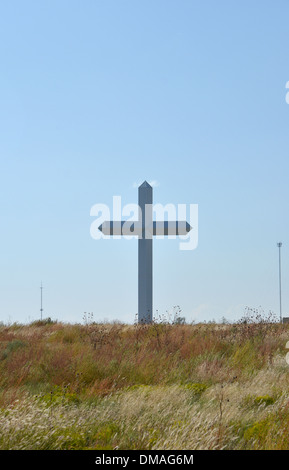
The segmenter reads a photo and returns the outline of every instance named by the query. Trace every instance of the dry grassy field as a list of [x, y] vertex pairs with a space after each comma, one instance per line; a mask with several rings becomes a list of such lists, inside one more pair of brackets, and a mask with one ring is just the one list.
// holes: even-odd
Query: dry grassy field
[[289, 449], [289, 366], [286, 361], [286, 344], [289, 339], [289, 326], [268, 321], [244, 322], [223, 325], [213, 324], [184, 325], [161, 322], [147, 326], [114, 324], [97, 324], [92, 321], [72, 325], [46, 320], [26, 325], [0, 325], [0, 449], [211, 449]]

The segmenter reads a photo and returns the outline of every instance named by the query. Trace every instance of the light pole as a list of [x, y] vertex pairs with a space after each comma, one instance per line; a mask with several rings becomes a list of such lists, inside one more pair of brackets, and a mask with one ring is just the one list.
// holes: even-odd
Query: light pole
[[278, 242], [277, 245], [277, 246], [279, 250], [279, 291], [280, 309], [280, 323], [282, 323], [282, 309], [281, 292], [281, 252], [282, 242]]
[[41, 287], [40, 285], [41, 295], [41, 305], [40, 312], [41, 320], [42, 322], [43, 307], [42, 300], [43, 302], [43, 297], [42, 293], [43, 289], [42, 282], [41, 280]]

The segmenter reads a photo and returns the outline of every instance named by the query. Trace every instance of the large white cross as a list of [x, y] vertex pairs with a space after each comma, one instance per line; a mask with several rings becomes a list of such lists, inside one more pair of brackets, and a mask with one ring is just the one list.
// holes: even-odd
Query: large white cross
[[153, 188], [146, 181], [138, 187], [139, 220], [135, 221], [104, 221], [98, 228], [105, 235], [127, 235], [138, 236], [138, 323], [151, 323], [153, 318], [153, 307], [152, 294], [153, 290], [152, 253], [152, 237], [155, 235], [186, 235], [192, 228], [187, 221], [153, 221], [152, 217], [153, 207]]

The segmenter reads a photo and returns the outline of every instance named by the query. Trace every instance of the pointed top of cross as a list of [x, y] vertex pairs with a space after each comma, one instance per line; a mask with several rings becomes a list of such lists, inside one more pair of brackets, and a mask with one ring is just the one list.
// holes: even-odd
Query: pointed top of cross
[[146, 180], [138, 187], [141, 188], [151, 188], [151, 186]]

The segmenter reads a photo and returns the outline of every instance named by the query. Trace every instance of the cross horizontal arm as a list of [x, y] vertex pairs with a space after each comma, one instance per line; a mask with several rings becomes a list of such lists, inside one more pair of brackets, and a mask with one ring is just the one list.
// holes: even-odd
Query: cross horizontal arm
[[156, 221], [158, 222], [153, 222], [153, 235], [185, 235], [190, 232], [192, 228], [188, 222], [184, 221], [168, 221], [160, 222]]
[[141, 227], [139, 222], [137, 221], [105, 221], [97, 228], [105, 235], [129, 235], [133, 236], [134, 235], [136, 236], [141, 234]]
[[[140, 222], [136, 221], [105, 221], [98, 227], [101, 232], [105, 235], [111, 235], [142, 236], [142, 228]], [[155, 236], [168, 235], [185, 235], [190, 232], [192, 228], [188, 222], [184, 221], [154, 221], [151, 226], [147, 227], [148, 232]]]

